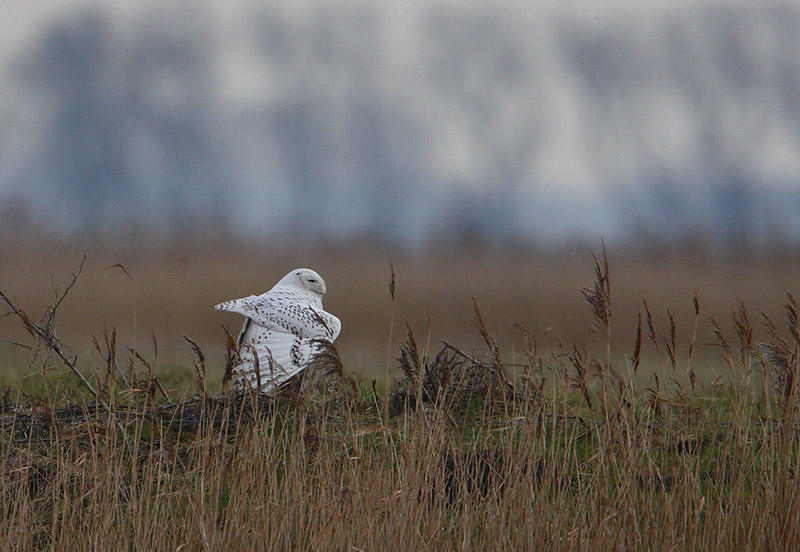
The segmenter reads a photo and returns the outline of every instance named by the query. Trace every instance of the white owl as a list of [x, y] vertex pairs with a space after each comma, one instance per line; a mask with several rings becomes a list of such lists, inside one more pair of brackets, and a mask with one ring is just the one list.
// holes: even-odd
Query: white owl
[[244, 315], [246, 318], [237, 341], [239, 360], [233, 371], [236, 385], [242, 387], [248, 384], [254, 388], [259, 388], [263, 392], [272, 391], [303, 370], [319, 351], [319, 341], [333, 342], [339, 334], [342, 325], [338, 318], [323, 310], [322, 298], [326, 291], [325, 281], [313, 270], [301, 268], [290, 272], [266, 293], [224, 302], [214, 306], [218, 310], [234, 312]]

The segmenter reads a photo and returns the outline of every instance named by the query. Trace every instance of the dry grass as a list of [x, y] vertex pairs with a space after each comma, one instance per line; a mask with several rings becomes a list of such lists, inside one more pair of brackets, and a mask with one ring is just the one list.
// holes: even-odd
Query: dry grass
[[[28, 299], [1, 285], [13, 313], [2, 321], [29, 349], [21, 349], [28, 371], [39, 371], [37, 393], [6, 392], [0, 399], [0, 549], [270, 550], [788, 550], [800, 546], [799, 476], [800, 440], [797, 429], [797, 375], [800, 362], [800, 325], [795, 297], [781, 291], [781, 313], [753, 323], [745, 305], [736, 303], [729, 316], [717, 319], [704, 312], [707, 288], [667, 314], [665, 292], [632, 309], [624, 301], [648, 283], [625, 273], [658, 275], [660, 286], [675, 285], [698, 269], [681, 264], [670, 274], [640, 266], [618, 270], [601, 255], [582, 278], [555, 264], [547, 270], [531, 262], [473, 264], [471, 273], [454, 259], [428, 265], [426, 274], [404, 273], [407, 260], [395, 260], [398, 321], [434, 295], [454, 329], [465, 323], [479, 348], [472, 350], [450, 339], [442, 346], [425, 324], [405, 328], [393, 366], [399, 376], [386, 404], [374, 384], [357, 384], [343, 374], [338, 352], [332, 348], [304, 380], [271, 399], [225, 393], [208, 383], [226, 368], [202, 352], [202, 341], [222, 332], [205, 332], [187, 322], [194, 363], [189, 395], [179, 396], [160, 383], [170, 375], [140, 321], [151, 315], [144, 292], [148, 268], [162, 271], [153, 283], [171, 288], [171, 301], [160, 312], [252, 291], [242, 275], [221, 261], [197, 273], [190, 290], [179, 284], [202, 263], [187, 260], [182, 269], [127, 260], [118, 289], [132, 288], [126, 299], [115, 298], [108, 271], [91, 261], [65, 299], [71, 276], [65, 277], [41, 318], [28, 314]], [[387, 272], [376, 256], [359, 268], [361, 287], [352, 283], [352, 261], [322, 261], [331, 291], [330, 309], [370, 336], [370, 323], [383, 328], [379, 341], [385, 348], [389, 301]], [[92, 309], [124, 308], [134, 298], [143, 351], [121, 345], [130, 329], [99, 331], [84, 367], [63, 343], [82, 328], [60, 329], [92, 319]], [[572, 294], [586, 312], [573, 316], [595, 332], [594, 346], [568, 345], [544, 331], [543, 316], [567, 317]], [[537, 296], [539, 316], [514, 329], [516, 347], [510, 352], [488, 320], [512, 320]], [[479, 285], [465, 313], [451, 305], [469, 285], [487, 273], [504, 282], [503, 293]], [[345, 298], [382, 301], [384, 308], [348, 305]], [[778, 276], [750, 266], [762, 286]], [[212, 298], [223, 280], [236, 291]], [[382, 283], [384, 298], [370, 288], [371, 282]], [[756, 299], [773, 290], [751, 288]], [[84, 383], [68, 375], [80, 369]], [[67, 315], [71, 301], [82, 307]], [[425, 295], [431, 280], [441, 284]], [[306, 264], [290, 258], [280, 265]], [[642, 376], [645, 365], [660, 367]], [[576, 286], [553, 294], [558, 286]]]

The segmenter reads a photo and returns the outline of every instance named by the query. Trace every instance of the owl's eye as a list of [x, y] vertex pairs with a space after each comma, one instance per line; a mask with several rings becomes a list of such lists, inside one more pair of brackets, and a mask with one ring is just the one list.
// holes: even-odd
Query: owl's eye
[[313, 278], [309, 278], [308, 282], [311, 283], [316, 283], [317, 280]]

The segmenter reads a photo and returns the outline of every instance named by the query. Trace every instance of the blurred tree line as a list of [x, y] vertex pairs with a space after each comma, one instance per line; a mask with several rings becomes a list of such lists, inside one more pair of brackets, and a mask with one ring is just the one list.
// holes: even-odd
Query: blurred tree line
[[26, 209], [37, 225], [64, 233], [129, 231], [181, 235], [201, 229], [247, 236], [288, 236], [300, 241], [369, 239], [416, 247], [434, 242], [545, 243], [583, 236], [630, 240], [645, 236], [666, 242], [704, 234], [717, 243], [800, 239], [800, 6], [778, 2], [728, 6], [708, 3], [653, 15], [618, 14], [599, 21], [555, 11], [548, 14], [477, 3], [463, 9], [435, 2], [415, 9], [368, 3], [251, 6], [233, 18], [220, 17], [208, 5], [180, 3], [141, 8], [123, 16], [108, 7], [83, 8], [49, 24], [31, 47], [20, 52], [6, 75], [0, 117], [6, 131], [0, 138], [0, 198], [7, 223]]

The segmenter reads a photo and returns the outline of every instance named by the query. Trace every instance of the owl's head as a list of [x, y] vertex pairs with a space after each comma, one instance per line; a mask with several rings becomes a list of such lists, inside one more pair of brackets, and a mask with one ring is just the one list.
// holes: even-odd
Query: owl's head
[[313, 270], [305, 268], [298, 268], [287, 274], [276, 286], [293, 286], [307, 291], [320, 298], [326, 293], [326, 284], [320, 275]]

